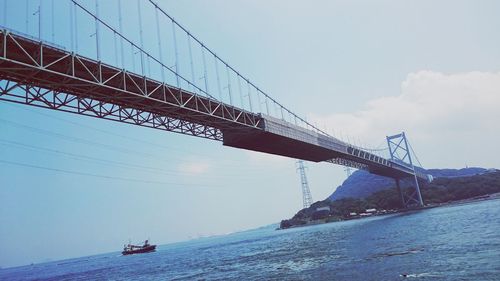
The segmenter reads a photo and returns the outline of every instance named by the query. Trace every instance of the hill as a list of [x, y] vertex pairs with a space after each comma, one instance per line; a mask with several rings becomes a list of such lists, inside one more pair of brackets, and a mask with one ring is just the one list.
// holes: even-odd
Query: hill
[[[367, 171], [359, 170], [355, 172], [340, 185], [328, 198], [331, 201], [339, 200], [345, 198], [364, 198], [376, 192], [391, 188], [395, 188], [395, 183], [393, 179], [388, 178], [368, 173]], [[430, 169], [425, 171], [430, 174], [435, 178], [448, 178], [470, 176], [484, 173], [488, 169], [473, 167], [469, 168], [457, 169]], [[408, 187], [408, 183], [402, 182], [402, 187]]]

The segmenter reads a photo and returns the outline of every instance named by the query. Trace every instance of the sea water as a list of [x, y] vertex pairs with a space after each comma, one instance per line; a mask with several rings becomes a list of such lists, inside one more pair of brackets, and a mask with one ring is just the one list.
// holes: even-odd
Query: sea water
[[472, 203], [335, 223], [275, 231], [276, 225], [220, 237], [207, 238], [181, 243], [158, 246], [157, 252], [139, 255], [121, 256], [119, 252], [0, 270], [0, 280], [238, 280], [437, 280], [500, 280], [500, 199]]

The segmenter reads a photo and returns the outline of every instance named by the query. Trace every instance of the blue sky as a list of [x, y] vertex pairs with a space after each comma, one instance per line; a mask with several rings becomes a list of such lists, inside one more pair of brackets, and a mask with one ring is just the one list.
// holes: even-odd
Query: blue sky
[[[196, 1], [158, 1], [165, 10], [209, 47], [266, 92], [291, 109], [335, 134], [369, 146], [378, 146], [384, 143], [385, 135], [405, 130], [422, 163], [428, 168], [476, 166], [500, 168], [495, 145], [499, 141], [500, 72], [499, 1]], [[0, 102], [0, 159], [25, 165], [0, 164], [0, 266], [4, 267], [119, 250], [127, 240], [139, 241], [149, 238], [159, 244], [242, 230], [278, 222], [293, 215], [302, 205], [299, 178], [295, 170], [294, 160], [224, 147], [218, 142], [59, 112]], [[325, 199], [345, 178], [344, 168], [324, 163], [308, 163], [308, 174], [313, 200]], [[29, 26], [26, 30], [26, 1], [0, 0], [1, 24], [37, 36], [37, 0], [28, 1]], [[44, 0], [42, 13], [44, 25], [42, 38], [68, 47], [70, 43], [67, 34], [69, 18], [67, 1], [55, 1], [58, 16], [54, 22], [55, 37], [51, 37], [50, 2]], [[79, 52], [95, 57], [92, 27], [80, 16]], [[137, 1], [124, 1], [125, 30], [137, 41], [136, 14]], [[116, 24], [115, 0], [99, 2], [103, 16]], [[144, 35], [146, 48], [156, 49], [155, 30], [145, 28]], [[101, 55], [112, 64], [117, 60], [112, 48], [106, 48]], [[154, 12], [144, 9], [143, 21], [154, 24]], [[80, 1], [83, 5], [93, 8], [95, 1]], [[8, 6], [5, 24], [4, 2]], [[113, 42], [103, 34], [103, 42]], [[170, 47], [165, 46], [165, 60]]]

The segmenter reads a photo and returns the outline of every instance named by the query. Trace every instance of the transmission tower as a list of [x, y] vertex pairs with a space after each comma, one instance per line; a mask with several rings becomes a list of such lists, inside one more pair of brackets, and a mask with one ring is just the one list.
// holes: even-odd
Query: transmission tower
[[347, 166], [346, 167], [345, 165], [344, 170], [346, 173], [348, 179], [352, 174], [352, 168]]
[[301, 179], [301, 184], [303, 196], [303, 208], [309, 208], [312, 203], [312, 198], [308, 184], [307, 177], [306, 175], [304, 161], [302, 160], [298, 160], [297, 163], [298, 166], [297, 169], [299, 171]]

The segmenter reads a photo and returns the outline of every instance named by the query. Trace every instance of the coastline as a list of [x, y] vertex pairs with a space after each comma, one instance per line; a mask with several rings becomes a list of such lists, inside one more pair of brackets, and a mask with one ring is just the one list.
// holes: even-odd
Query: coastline
[[381, 213], [372, 214], [368, 216], [356, 216], [343, 218], [337, 217], [330, 217], [314, 220], [307, 221], [305, 224], [301, 224], [293, 225], [288, 227], [282, 228], [281, 225], [275, 230], [283, 230], [292, 228], [313, 226], [316, 225], [329, 223], [333, 223], [342, 221], [355, 220], [378, 216], [382, 216], [392, 214], [404, 213], [414, 211], [418, 211], [435, 208], [442, 207], [456, 206], [479, 202], [484, 201], [495, 200], [500, 199], [500, 192], [495, 193], [472, 197], [470, 198], [459, 200], [442, 203], [427, 204], [422, 207], [417, 207], [413, 208], [403, 209], [388, 211]]

